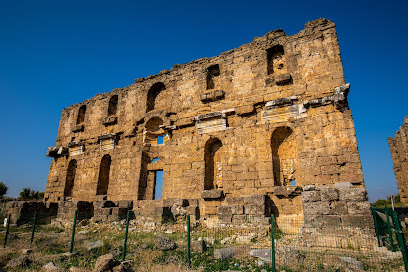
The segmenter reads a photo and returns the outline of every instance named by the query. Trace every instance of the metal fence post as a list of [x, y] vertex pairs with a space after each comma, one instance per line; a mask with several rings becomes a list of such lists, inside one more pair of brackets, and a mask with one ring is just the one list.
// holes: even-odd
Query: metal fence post
[[70, 252], [72, 255], [73, 251], [74, 242], [75, 232], [76, 225], [77, 215], [77, 210], [75, 210], [74, 217], [73, 227], [71, 241], [70, 248]]
[[393, 239], [393, 235], [390, 222], [389, 218], [390, 214], [389, 216], [389, 210], [386, 205], [385, 208], [385, 209], [387, 221], [387, 226], [390, 239], [391, 246], [392, 250], [392, 252], [395, 252], [395, 247]]
[[126, 252], [127, 248], [128, 230], [129, 224], [129, 217], [130, 211], [127, 212], [126, 227], [125, 236], [124, 240], [123, 253], [122, 261], [125, 261]]
[[9, 226], [10, 222], [11, 214], [9, 214], [8, 217], [6, 228], [5, 238], [4, 240], [4, 244], [3, 246], [5, 249], [6, 245], [6, 244], [9, 232]]
[[271, 248], [271, 254], [272, 268], [272, 272], [276, 272], [275, 261], [275, 233], [274, 226], [275, 222], [274, 217], [275, 216], [271, 215]]
[[371, 208], [372, 213], [375, 227], [375, 232], [377, 237], [378, 243], [379, 248], [381, 245], [379, 231], [378, 223], [377, 218], [376, 212], [374, 208]]
[[190, 230], [190, 215], [187, 215], [187, 248], [188, 252], [187, 250], [188, 265], [189, 269], [191, 266], [191, 247]]
[[33, 243], [35, 230], [37, 217], [37, 212], [36, 210], [34, 214], [33, 225], [32, 230], [31, 239], [30, 243], [32, 244]]
[[405, 271], [408, 272], [408, 260], [407, 256], [405, 239], [403, 233], [402, 233], [400, 224], [397, 212], [393, 211], [391, 211], [393, 224], [396, 231], [397, 238], [400, 250], [402, 254], [405, 267]]

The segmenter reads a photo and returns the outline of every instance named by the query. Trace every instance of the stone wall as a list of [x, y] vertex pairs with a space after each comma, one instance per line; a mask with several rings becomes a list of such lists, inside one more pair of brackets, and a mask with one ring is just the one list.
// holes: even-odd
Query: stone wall
[[367, 196], [367, 191], [363, 188], [354, 187], [351, 183], [338, 183], [332, 187], [312, 186], [305, 186], [302, 195], [304, 219], [303, 225], [300, 229], [298, 243], [304, 246], [319, 246], [332, 247], [370, 249], [377, 243], [375, 233], [374, 223]]
[[401, 201], [408, 202], [408, 117], [405, 117], [403, 125], [399, 129], [395, 134], [394, 138], [390, 137], [389, 136], [388, 141], [389, 145], [394, 166], [394, 171], [401, 200]]
[[[273, 202], [279, 216], [302, 214], [300, 197], [290, 195], [284, 196], [275, 194], [275, 188], [280, 187], [315, 185], [327, 186], [346, 181], [363, 188], [364, 183], [352, 116], [347, 101], [350, 84], [345, 83], [338, 42], [334, 23], [325, 19], [319, 19], [305, 24], [305, 29], [292, 36], [287, 36], [281, 28], [256, 38], [252, 42], [210, 58], [203, 58], [183, 65], [175, 64], [173, 68], [145, 78], [136, 79], [134, 84], [105, 94], [100, 94], [79, 104], [72, 105], [62, 111], [56, 144], [46, 152], [52, 159], [45, 195], [45, 201], [55, 202], [67, 199], [92, 202], [104, 197], [110, 201], [134, 201], [136, 208], [148, 205], [155, 198], [156, 174], [163, 170], [163, 199], [198, 199], [201, 217], [217, 217], [218, 207], [227, 206], [229, 198], [256, 195], [267, 195]], [[222, 194], [217, 198], [203, 198], [202, 193], [207, 190], [218, 190]]]
[[45, 220], [49, 220], [51, 218], [56, 217], [58, 209], [57, 203], [45, 203], [41, 201], [11, 201], [6, 203], [5, 208], [5, 213], [10, 216], [10, 223], [19, 225], [28, 223], [32, 224], [34, 217], [35, 212], [37, 212], [37, 222], [41, 222]]

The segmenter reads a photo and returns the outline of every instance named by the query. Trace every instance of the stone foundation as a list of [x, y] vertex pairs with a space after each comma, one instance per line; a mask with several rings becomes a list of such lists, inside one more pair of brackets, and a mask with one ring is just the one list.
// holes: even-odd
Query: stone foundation
[[298, 238], [298, 243], [303, 246], [319, 246], [330, 247], [370, 249], [377, 243], [375, 235], [374, 221], [371, 212], [366, 190], [363, 188], [354, 187], [351, 183], [339, 183], [332, 187], [305, 186], [302, 194], [304, 218], [303, 225], [300, 230]]

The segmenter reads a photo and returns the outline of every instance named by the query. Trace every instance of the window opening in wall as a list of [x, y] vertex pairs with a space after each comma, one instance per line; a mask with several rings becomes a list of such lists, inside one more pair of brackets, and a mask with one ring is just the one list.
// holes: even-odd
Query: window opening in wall
[[152, 162], [157, 162], [159, 159], [160, 158], [153, 158]]
[[291, 186], [296, 186], [296, 184], [295, 180], [292, 180], [290, 183]]
[[267, 69], [268, 75], [270, 75], [274, 73], [274, 71], [278, 70], [283, 69], [285, 65], [283, 57], [284, 53], [284, 51], [283, 46], [279, 45], [277, 45], [267, 50], [267, 60], [268, 64], [267, 65]]
[[160, 93], [162, 91], [165, 89], [165, 85], [163, 83], [159, 82], [157, 82], [149, 89], [147, 97], [147, 103], [146, 112], [152, 111], [155, 108], [156, 104], [156, 99]]
[[115, 95], [111, 97], [109, 101], [108, 112], [108, 116], [115, 116], [117, 111], [118, 99], [118, 95]]
[[159, 145], [164, 144], [164, 140], [167, 135], [168, 134], [162, 134], [164, 135], [159, 135], [157, 138], [157, 144]]
[[154, 200], [157, 200], [162, 198], [163, 180], [163, 171], [161, 170], [157, 170], [159, 171], [155, 171], [155, 175], [154, 190]]
[[220, 75], [220, 71], [219, 66], [218, 64], [210, 66], [207, 70], [207, 90], [209, 90], [214, 89], [216, 84], [215, 83], [215, 78], [219, 76]]
[[213, 189], [222, 188], [222, 164], [220, 148], [222, 147], [222, 142], [218, 139], [211, 139], [206, 143], [204, 156], [205, 164], [205, 171], [204, 190], [209, 190]]
[[109, 182], [110, 169], [111, 163], [111, 159], [110, 155], [104, 155], [101, 161], [99, 175], [97, 189], [97, 195], [106, 195], [108, 190]]
[[77, 164], [77, 161], [74, 159], [69, 162], [69, 164], [67, 169], [66, 184], [65, 182], [64, 196], [66, 197], [70, 197], [72, 196], [75, 180]]
[[77, 123], [77, 125], [83, 123], [85, 118], [86, 106], [87, 105], [83, 105], [79, 108], [78, 113], [76, 125]]

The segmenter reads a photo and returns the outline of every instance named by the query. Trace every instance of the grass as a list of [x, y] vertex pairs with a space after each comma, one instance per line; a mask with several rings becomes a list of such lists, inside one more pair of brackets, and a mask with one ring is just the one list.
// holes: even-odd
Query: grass
[[[209, 245], [209, 250], [203, 253], [192, 251], [191, 270], [187, 266], [187, 248], [186, 233], [183, 225], [162, 224], [149, 231], [141, 228], [130, 227], [131, 231], [128, 236], [127, 252], [126, 259], [135, 271], [145, 272], [150, 271], [223, 271], [228, 270], [235, 271], [260, 272], [263, 268], [270, 272], [270, 263], [259, 263], [257, 259], [244, 255], [222, 260], [214, 258], [214, 250], [226, 247], [231, 247], [239, 245], [248, 248], [270, 248], [270, 227], [265, 225], [265, 229], [246, 227], [234, 229], [228, 228], [209, 229], [202, 226], [194, 227], [191, 234], [192, 240], [207, 237], [214, 238], [214, 246]], [[0, 252], [0, 263], [6, 264], [10, 260], [23, 255], [22, 249], [32, 248], [32, 252], [28, 257], [34, 261], [29, 267], [23, 270], [21, 268], [9, 271], [40, 271], [43, 265], [52, 261], [64, 271], [74, 266], [85, 272], [93, 270], [97, 257], [116, 250], [123, 250], [124, 232], [124, 227], [122, 222], [113, 228], [110, 224], [90, 225], [77, 228], [74, 247], [74, 255], [65, 254], [69, 251], [72, 228], [66, 228], [56, 225], [41, 225], [37, 227], [33, 245], [30, 245], [31, 229], [29, 225], [10, 228], [12, 233], [17, 234], [18, 239], [9, 239], [6, 249]], [[287, 262], [277, 258], [278, 271], [294, 272], [311, 270], [316, 271], [343, 271], [337, 264], [339, 257], [344, 256], [350, 256], [362, 262], [367, 270], [376, 271], [398, 271], [403, 263], [400, 259], [388, 260], [368, 255], [360, 249], [350, 245], [348, 249], [337, 252], [334, 250], [305, 248], [300, 250], [306, 257], [305, 263]], [[161, 251], [154, 248], [154, 236], [163, 233], [178, 244], [178, 249], [171, 251]], [[277, 249], [282, 244], [292, 245], [296, 239], [295, 235], [287, 234], [276, 227], [275, 235]], [[255, 233], [254, 239], [246, 244], [239, 244], [236, 238], [227, 243], [221, 244], [222, 240], [229, 237], [247, 235]], [[88, 242], [97, 240], [103, 241], [102, 247], [90, 250], [85, 249]], [[167, 229], [175, 229], [172, 233], [165, 234]], [[121, 259], [123, 255], [118, 255], [116, 259]], [[79, 235], [82, 230], [86, 231]]]

